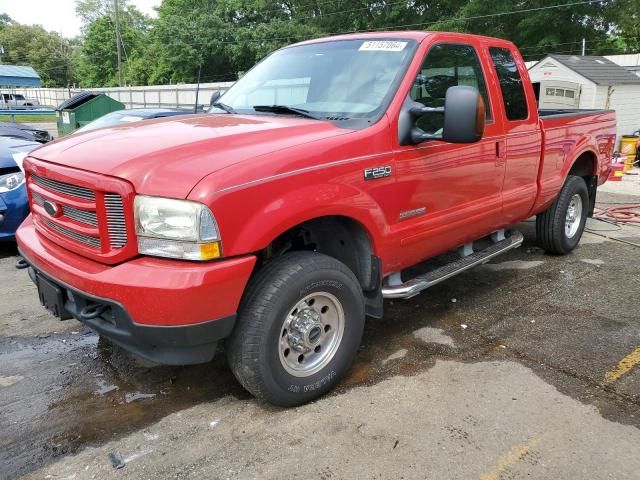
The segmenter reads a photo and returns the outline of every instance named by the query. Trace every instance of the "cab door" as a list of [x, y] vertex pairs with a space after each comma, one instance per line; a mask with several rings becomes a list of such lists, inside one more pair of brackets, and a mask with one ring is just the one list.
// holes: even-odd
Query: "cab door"
[[[443, 107], [447, 88], [458, 85], [468, 85], [478, 89], [485, 101], [487, 121], [483, 138], [479, 142], [468, 144], [453, 144], [438, 140], [431, 140], [416, 145], [395, 145], [397, 206], [395, 229], [399, 245], [398, 258], [402, 268], [421, 260], [444, 252], [496, 230], [503, 224], [501, 193], [505, 168], [503, 152], [505, 138], [500, 116], [493, 116], [494, 104], [488, 94], [487, 77], [475, 46], [463, 43], [437, 43], [428, 50], [409, 94], [411, 99], [430, 107]], [[417, 126], [426, 132], [437, 134], [443, 126], [443, 116], [429, 115], [418, 120]]]
[[[511, 47], [489, 45], [488, 55], [500, 86], [500, 110], [504, 117], [504, 125], [506, 136], [506, 152], [501, 152], [505, 155], [506, 163], [503, 191], [503, 205], [505, 221], [511, 223], [524, 219], [532, 209], [537, 193], [537, 181], [541, 151], [541, 134], [533, 89], [529, 86], [529, 95], [526, 94], [523, 76], [527, 75], [525, 66], [521, 61], [517, 63]], [[527, 76], [527, 84], [531, 85]]]

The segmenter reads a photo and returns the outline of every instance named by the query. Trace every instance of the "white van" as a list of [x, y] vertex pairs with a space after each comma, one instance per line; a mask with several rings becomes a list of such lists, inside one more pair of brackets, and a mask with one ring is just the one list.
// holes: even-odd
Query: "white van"
[[6, 93], [2, 93], [0, 96], [0, 108], [9, 109], [29, 109], [41, 106], [40, 105], [39, 101], [35, 99], [27, 98], [22, 94]]

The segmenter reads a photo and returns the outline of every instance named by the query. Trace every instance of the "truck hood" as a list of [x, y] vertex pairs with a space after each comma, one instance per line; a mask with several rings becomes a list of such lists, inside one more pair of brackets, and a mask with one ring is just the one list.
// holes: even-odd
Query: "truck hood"
[[132, 183], [137, 193], [184, 198], [203, 177], [234, 164], [293, 146], [351, 132], [340, 128], [329, 122], [289, 116], [206, 114], [150, 120], [73, 135], [48, 144], [31, 153], [32, 157], [49, 162], [124, 179]]

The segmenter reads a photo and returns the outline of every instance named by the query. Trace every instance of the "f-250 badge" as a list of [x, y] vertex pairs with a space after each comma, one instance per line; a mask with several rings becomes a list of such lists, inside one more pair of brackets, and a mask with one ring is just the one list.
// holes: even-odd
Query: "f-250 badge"
[[391, 166], [382, 166], [378, 167], [368, 168], [364, 170], [364, 180], [371, 180], [378, 179], [391, 176]]

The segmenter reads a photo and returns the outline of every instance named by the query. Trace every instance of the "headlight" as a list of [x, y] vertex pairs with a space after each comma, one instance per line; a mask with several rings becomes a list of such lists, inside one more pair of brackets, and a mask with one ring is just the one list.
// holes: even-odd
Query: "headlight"
[[210, 260], [221, 256], [221, 246], [218, 228], [214, 217], [210, 210], [203, 204], [191, 201], [147, 196], [136, 196], [134, 203], [134, 211], [139, 253], [156, 256], [193, 260]]
[[0, 176], [0, 193], [8, 192], [14, 190], [18, 188], [25, 183], [25, 178], [23, 172], [15, 172], [13, 173], [7, 174]]

